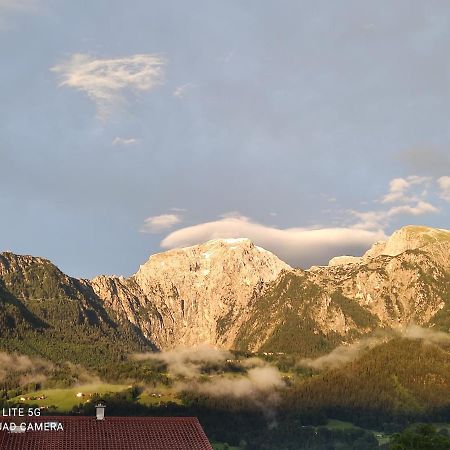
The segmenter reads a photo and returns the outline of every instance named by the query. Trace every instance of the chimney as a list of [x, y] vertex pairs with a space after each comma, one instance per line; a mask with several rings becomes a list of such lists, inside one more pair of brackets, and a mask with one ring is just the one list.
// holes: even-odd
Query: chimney
[[104, 420], [105, 417], [104, 416], [105, 407], [107, 407], [103, 404], [100, 403], [95, 406], [96, 410], [96, 419], [99, 420]]

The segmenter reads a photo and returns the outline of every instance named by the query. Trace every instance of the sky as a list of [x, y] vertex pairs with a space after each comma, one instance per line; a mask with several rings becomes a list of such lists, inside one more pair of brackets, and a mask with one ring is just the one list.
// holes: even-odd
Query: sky
[[450, 2], [428, 0], [363, 2], [356, 0], [329, 1], [205, 0], [180, 1], [102, 0], [63, 2], [55, 0], [0, 0], [0, 250], [49, 258], [69, 275], [90, 278], [99, 274], [130, 275], [154, 253], [218, 238], [247, 237], [297, 267], [323, 264], [338, 254], [361, 255], [372, 243], [411, 223], [450, 229]]

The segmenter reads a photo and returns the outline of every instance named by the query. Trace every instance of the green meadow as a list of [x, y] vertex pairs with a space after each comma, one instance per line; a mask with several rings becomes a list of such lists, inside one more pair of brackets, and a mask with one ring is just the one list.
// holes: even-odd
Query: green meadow
[[[91, 384], [78, 385], [73, 387], [61, 389], [44, 389], [35, 391], [17, 396], [12, 400], [25, 404], [36, 404], [45, 407], [55, 407], [58, 411], [63, 412], [69, 411], [76, 405], [90, 401], [90, 396], [96, 393], [101, 394], [121, 392], [130, 387], [129, 385], [100, 383], [89, 383]], [[77, 397], [77, 393], [82, 393], [83, 397]], [[39, 397], [46, 397], [40, 400]], [[25, 401], [20, 399], [25, 397]]]

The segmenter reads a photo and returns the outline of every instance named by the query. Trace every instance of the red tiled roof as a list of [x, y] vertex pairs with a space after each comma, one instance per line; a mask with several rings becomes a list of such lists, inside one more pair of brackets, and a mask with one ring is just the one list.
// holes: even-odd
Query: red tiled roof
[[13, 433], [6, 431], [0, 431], [0, 450], [7, 450], [213, 450], [197, 418], [189, 417], [107, 417], [103, 420], [98, 420], [94, 417], [52, 416], [43, 416], [29, 420], [25, 417], [23, 422], [58, 422], [63, 425], [64, 431], [27, 431], [23, 433]]

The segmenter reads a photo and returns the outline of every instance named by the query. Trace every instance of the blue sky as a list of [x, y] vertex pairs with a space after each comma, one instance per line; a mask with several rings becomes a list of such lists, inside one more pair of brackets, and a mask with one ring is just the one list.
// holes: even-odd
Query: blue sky
[[449, 228], [450, 174], [450, 58], [450, 3], [435, 1], [362, 2], [358, 1], [169, 1], [120, 1], [58, 2], [54, 0], [0, 0], [0, 212], [0, 249], [48, 257], [69, 275], [89, 277], [102, 273], [130, 274], [154, 252], [220, 237], [249, 237], [294, 265], [307, 266], [341, 253], [361, 254], [372, 242], [409, 223]]

